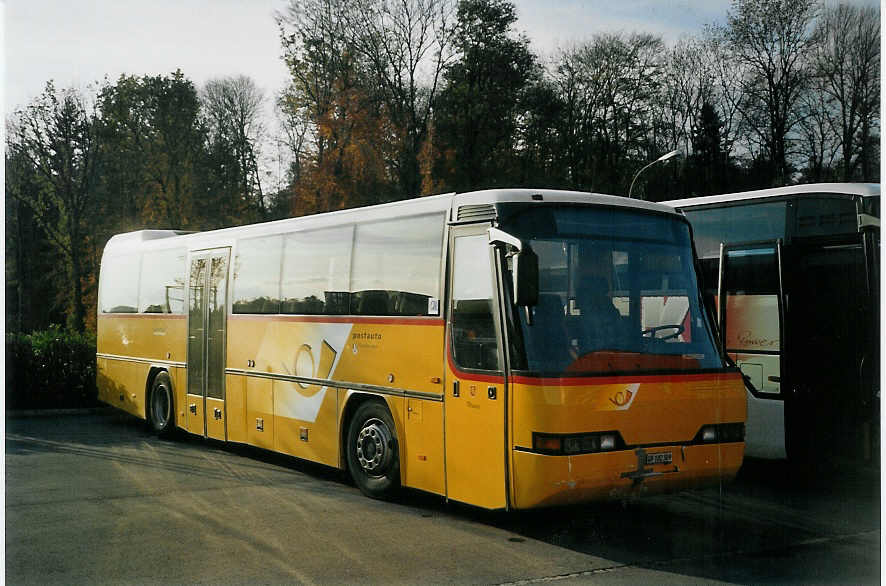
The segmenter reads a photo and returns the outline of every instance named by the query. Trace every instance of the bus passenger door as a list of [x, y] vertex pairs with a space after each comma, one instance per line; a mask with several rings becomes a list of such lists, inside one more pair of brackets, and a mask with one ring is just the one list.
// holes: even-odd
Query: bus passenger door
[[874, 398], [872, 380], [865, 384], [863, 373], [865, 357], [871, 354], [868, 329], [878, 327], [874, 297], [866, 285], [865, 254], [859, 235], [850, 235], [841, 242], [829, 239], [825, 242], [798, 242], [789, 249], [791, 272], [788, 291], [790, 305], [787, 323], [791, 393], [787, 399], [789, 440], [795, 441], [794, 453], [805, 459], [869, 459], [871, 455], [871, 433], [876, 424], [872, 419]]
[[784, 303], [782, 269], [782, 244], [779, 240], [759, 243], [724, 246], [721, 255], [719, 283], [718, 315], [724, 348], [742, 372], [749, 392], [746, 443], [746, 453], [750, 456], [766, 458], [786, 458], [785, 429], [785, 406], [783, 392]]
[[450, 276], [451, 290], [446, 342], [447, 363], [444, 400], [446, 481], [447, 498], [494, 510], [507, 507], [506, 436], [506, 393], [497, 306], [493, 256], [485, 226], [452, 228], [450, 243]]
[[224, 384], [228, 266], [230, 249], [226, 248], [190, 254], [188, 313], [188, 340], [187, 427], [189, 432], [220, 440], [226, 439], [224, 392]]

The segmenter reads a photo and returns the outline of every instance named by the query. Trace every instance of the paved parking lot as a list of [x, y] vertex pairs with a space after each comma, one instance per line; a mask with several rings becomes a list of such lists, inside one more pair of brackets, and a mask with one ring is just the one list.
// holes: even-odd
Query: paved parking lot
[[336, 471], [247, 448], [225, 446], [193, 438], [157, 440], [135, 419], [111, 413], [6, 419], [6, 579], [9, 584], [136, 583], [527, 583], [543, 582], [660, 583], [714, 582], [875, 583], [879, 580], [880, 524], [879, 471], [862, 467], [825, 468], [813, 482], [777, 463], [747, 462], [737, 482], [722, 489], [527, 513], [491, 514], [410, 491], [396, 504], [366, 499]]

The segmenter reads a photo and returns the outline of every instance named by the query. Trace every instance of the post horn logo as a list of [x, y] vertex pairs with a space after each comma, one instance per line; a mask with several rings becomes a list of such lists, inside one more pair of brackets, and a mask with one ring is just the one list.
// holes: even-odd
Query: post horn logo
[[616, 410], [625, 410], [629, 408], [636, 396], [639, 384], [635, 383], [620, 390], [611, 395], [608, 400], [614, 406]]

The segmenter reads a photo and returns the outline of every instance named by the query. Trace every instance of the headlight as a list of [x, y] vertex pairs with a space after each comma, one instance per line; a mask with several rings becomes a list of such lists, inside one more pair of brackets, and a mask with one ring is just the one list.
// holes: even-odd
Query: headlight
[[740, 442], [744, 440], [745, 431], [745, 427], [744, 423], [727, 423], [723, 424], [716, 424], [706, 425], [701, 428], [694, 438], [693, 443], [729, 443]]
[[568, 455], [611, 451], [623, 447], [624, 443], [617, 431], [562, 435], [546, 434], [533, 432], [533, 450], [542, 454], [557, 455]]

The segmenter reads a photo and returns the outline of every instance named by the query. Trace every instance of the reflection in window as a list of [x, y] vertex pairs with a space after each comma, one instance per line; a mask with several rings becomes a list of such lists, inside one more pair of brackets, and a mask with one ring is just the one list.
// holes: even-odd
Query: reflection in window
[[835, 234], [850, 234], [858, 231], [857, 207], [855, 199], [848, 197], [804, 197], [796, 199], [796, 214], [795, 236], [815, 236]]
[[454, 248], [455, 263], [453, 273], [452, 300], [452, 352], [455, 363], [461, 368], [500, 371], [497, 339], [492, 310], [492, 276], [488, 239], [486, 235], [481, 235], [459, 237], [455, 239]]
[[283, 235], [247, 239], [238, 241], [234, 264], [233, 313], [275, 314], [280, 312], [280, 277], [283, 242]]
[[444, 221], [442, 214], [434, 214], [358, 225], [356, 229], [351, 277], [350, 313], [358, 315], [427, 315], [434, 312], [440, 289], [441, 256]]
[[186, 252], [182, 249], [145, 252], [142, 262], [139, 298], [139, 313], [159, 313], [182, 314], [184, 310], [184, 285]]
[[353, 227], [347, 226], [328, 229], [288, 234], [285, 239], [282, 279], [282, 313], [339, 315], [349, 313], [349, 294], [350, 260], [353, 236]]
[[539, 257], [540, 292], [537, 305], [532, 308], [532, 322], [527, 321], [524, 311], [517, 311], [516, 321], [525, 356], [516, 356], [513, 363], [541, 375], [562, 375], [717, 368], [722, 366], [698, 294], [688, 226], [677, 218], [609, 209], [576, 207], [555, 209], [534, 208], [511, 218], [503, 228], [530, 244]]
[[138, 312], [139, 277], [141, 262], [141, 255], [136, 253], [122, 256], [104, 257], [102, 261], [100, 276], [100, 287], [101, 291], [99, 305], [102, 313], [134, 313]]
[[700, 258], [715, 257], [719, 255], [720, 243], [745, 242], [772, 240], [785, 237], [786, 216], [787, 202], [777, 202], [746, 204], [725, 207], [691, 210], [686, 210], [685, 215], [692, 225], [697, 252]]

